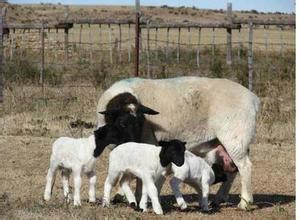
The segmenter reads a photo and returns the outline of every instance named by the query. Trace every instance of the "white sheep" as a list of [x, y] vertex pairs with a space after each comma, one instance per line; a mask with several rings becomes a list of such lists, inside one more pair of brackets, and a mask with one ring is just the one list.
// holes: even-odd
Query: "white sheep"
[[108, 175], [106, 179], [104, 187], [103, 207], [110, 205], [110, 195], [112, 187], [116, 182], [118, 178], [122, 175], [120, 182], [121, 187], [127, 198], [130, 204], [136, 204], [135, 196], [129, 188], [128, 181], [132, 175], [136, 176], [142, 180], [142, 196], [139, 207], [145, 211], [147, 210], [147, 194], [151, 199], [153, 209], [156, 214], [163, 214], [163, 211], [159, 202], [158, 192], [155, 185], [155, 182], [159, 177], [167, 172], [167, 167], [172, 163], [181, 166], [184, 162], [185, 143], [176, 140], [172, 140], [169, 145], [161, 147], [153, 145], [131, 142], [120, 145], [111, 152], [109, 156], [109, 162]]
[[183, 210], [187, 208], [187, 205], [180, 191], [179, 186], [180, 183], [183, 182], [191, 186], [198, 192], [199, 196], [199, 205], [201, 201], [201, 207], [203, 211], [208, 211], [208, 204], [209, 186], [213, 184], [218, 182], [222, 182], [226, 180], [226, 175], [222, 172], [223, 173], [214, 172], [213, 168], [216, 164], [211, 167], [201, 158], [195, 155], [189, 151], [185, 151], [185, 161], [183, 165], [179, 167], [174, 164], [172, 166], [173, 177], [171, 178], [170, 183], [172, 189], [179, 207]]
[[74, 178], [74, 206], [81, 206], [80, 194], [81, 180], [81, 172], [83, 172], [88, 176], [90, 188], [89, 189], [89, 202], [96, 202], [95, 187], [96, 182], [95, 167], [96, 159], [93, 155], [96, 147], [94, 134], [89, 137], [77, 139], [66, 137], [62, 137], [57, 139], [53, 144], [52, 154], [50, 160], [50, 166], [48, 170], [47, 178], [47, 182], [44, 194], [44, 198], [46, 201], [50, 200], [52, 188], [52, 181], [58, 167], [62, 169], [62, 179], [64, 195], [67, 198], [68, 202], [70, 198], [69, 193], [69, 176], [70, 172], [65, 172], [68, 170], [72, 171]]
[[[224, 79], [215, 79], [195, 77], [179, 77], [170, 79], [157, 79], [153, 80], [149, 79], [134, 78], [119, 81], [114, 84], [107, 90], [103, 94], [98, 101], [97, 111], [103, 111], [107, 109], [112, 100], [125, 93], [130, 94], [140, 103], [152, 107], [161, 114], [154, 116], [147, 116], [143, 126], [142, 137], [141, 142], [155, 144], [159, 141], [164, 140], [179, 139], [187, 142], [186, 148], [195, 153], [200, 150], [201, 144], [217, 139], [221, 145], [225, 148], [226, 157], [234, 162], [240, 174], [242, 187], [241, 192], [242, 199], [239, 204], [239, 208], [246, 209], [250, 208], [249, 204], [253, 202], [251, 186], [251, 163], [249, 159], [249, 145], [252, 140], [255, 133], [256, 116], [259, 108], [259, 98], [246, 88], [237, 83]], [[235, 173], [228, 176], [228, 180], [220, 187], [215, 199], [215, 205], [226, 199], [230, 188], [235, 177]], [[98, 114], [98, 126], [103, 126], [106, 122], [106, 118]], [[210, 150], [214, 149], [211, 144]]]

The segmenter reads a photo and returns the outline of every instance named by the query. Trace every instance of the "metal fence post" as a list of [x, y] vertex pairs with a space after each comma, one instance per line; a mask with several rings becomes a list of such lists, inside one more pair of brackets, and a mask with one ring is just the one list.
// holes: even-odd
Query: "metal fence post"
[[41, 36], [41, 62], [40, 77], [40, 81], [39, 81], [43, 88], [44, 82], [44, 72], [45, 66], [44, 68], [45, 60], [45, 55], [44, 48], [45, 50], [44, 37], [44, 21], [42, 21]]
[[248, 87], [250, 91], [252, 91], [253, 77], [253, 22], [251, 17], [249, 20], [248, 28], [249, 26], [249, 31], [248, 48]]
[[[232, 28], [230, 27], [228, 28], [227, 29], [227, 54], [226, 61], [227, 65], [231, 65], [232, 63]], [[233, 23], [232, 18], [232, 3], [227, 3], [227, 22], [228, 22], [231, 27]]]
[[4, 54], [3, 37], [4, 33], [3, 28], [4, 30], [4, 21], [6, 10], [6, 8], [2, 8], [0, 12], [1, 13], [0, 16], [0, 103], [3, 103], [4, 99], [3, 90], [4, 92], [4, 73], [3, 66], [4, 60], [3, 62]]
[[136, 0], [135, 4], [136, 6], [136, 12], [135, 29], [135, 76], [138, 77], [139, 75], [139, 47], [140, 29], [139, 25], [140, 15], [140, 0]]

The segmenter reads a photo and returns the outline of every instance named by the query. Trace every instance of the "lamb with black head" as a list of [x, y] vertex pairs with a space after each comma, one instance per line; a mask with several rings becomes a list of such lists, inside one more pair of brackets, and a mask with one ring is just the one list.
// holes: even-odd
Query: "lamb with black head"
[[163, 211], [159, 202], [158, 193], [157, 189], [155, 185], [155, 181], [160, 178], [161, 175], [165, 175], [168, 169], [172, 163], [179, 167], [184, 164], [184, 159], [185, 143], [178, 140], [174, 140], [167, 146], [163, 147], [147, 144], [131, 142], [120, 145], [111, 152], [109, 158], [109, 162], [108, 175], [106, 179], [104, 187], [103, 206], [109, 206], [110, 202], [110, 195], [112, 187], [116, 182], [118, 178], [122, 175], [120, 182], [121, 187], [127, 198], [130, 204], [137, 204], [135, 197], [130, 188], [128, 183], [134, 175], [142, 180], [142, 197], [139, 206], [143, 211], [147, 211], [147, 196], [151, 198], [153, 209], [156, 214], [163, 214]]

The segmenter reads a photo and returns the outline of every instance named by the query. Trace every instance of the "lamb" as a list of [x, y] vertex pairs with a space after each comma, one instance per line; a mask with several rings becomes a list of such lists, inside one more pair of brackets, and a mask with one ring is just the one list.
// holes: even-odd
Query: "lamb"
[[141, 179], [143, 184], [142, 191], [142, 196], [139, 207], [145, 211], [147, 210], [147, 195], [151, 198], [153, 209], [156, 214], [163, 214], [163, 211], [159, 202], [158, 193], [154, 182], [162, 175], [166, 173], [168, 165], [174, 164], [178, 167], [184, 165], [184, 159], [185, 143], [178, 140], [173, 140], [166, 146], [161, 147], [153, 145], [140, 143], [131, 142], [120, 145], [111, 152], [109, 158], [109, 162], [108, 175], [105, 182], [104, 188], [103, 207], [110, 205], [110, 195], [112, 187], [116, 182], [119, 176], [122, 175], [120, 182], [121, 187], [126, 196], [131, 204], [132, 203], [136, 205], [135, 197], [129, 187], [128, 182], [132, 175], [133, 175]]
[[[111, 109], [111, 100], [116, 99], [124, 94], [132, 96], [139, 103], [150, 106], [161, 113], [155, 117], [147, 115], [142, 127], [141, 136], [141, 142], [153, 144], [157, 145], [158, 141], [176, 139], [185, 140], [187, 143], [186, 148], [195, 153], [201, 151], [201, 145], [216, 140], [221, 143], [215, 147], [224, 146], [226, 155], [236, 166], [240, 174], [242, 187], [241, 192], [241, 200], [238, 206], [242, 209], [248, 210], [253, 200], [251, 188], [251, 163], [249, 157], [249, 145], [253, 138], [255, 133], [256, 116], [259, 109], [259, 98], [249, 90], [237, 83], [224, 79], [215, 79], [195, 77], [179, 77], [170, 79], [157, 79], [153, 80], [149, 79], [133, 78], [119, 81], [114, 84], [107, 90], [103, 94], [98, 101], [97, 112]], [[228, 179], [220, 188], [215, 198], [215, 204], [219, 205], [223, 200], [227, 199], [227, 194], [237, 173], [228, 174]], [[109, 118], [98, 115], [98, 127], [106, 124]], [[204, 156], [210, 154], [210, 152], [217, 153], [214, 146], [210, 145]], [[122, 107], [121, 103], [118, 107]], [[217, 158], [214, 154], [213, 158]]]
[[[179, 188], [179, 183], [183, 182], [189, 185], [195, 189], [198, 193], [201, 200], [201, 207], [204, 212], [208, 211], [208, 204], [209, 186], [216, 183], [226, 181], [226, 175], [222, 172], [220, 167], [215, 164], [211, 167], [201, 158], [186, 150], [184, 155], [185, 161], [183, 165], [179, 167], [174, 164], [173, 163], [171, 169], [173, 173], [173, 177], [171, 178], [170, 183], [171, 187], [176, 199], [177, 203], [182, 210], [186, 209], [187, 205], [183, 198]], [[158, 143], [161, 146], [166, 146], [170, 143], [162, 141]]]
[[81, 172], [85, 173], [89, 179], [89, 202], [93, 203], [96, 201], [95, 188], [96, 181], [95, 168], [96, 159], [93, 155], [95, 148], [96, 148], [94, 135], [89, 136], [91, 137], [76, 139], [67, 137], [63, 137], [59, 138], [53, 143], [53, 147], [52, 154], [50, 160], [50, 168], [48, 169], [47, 180], [46, 188], [44, 194], [44, 200], [49, 201], [51, 196], [52, 186], [52, 180], [58, 167], [62, 169], [61, 176], [62, 174], [62, 179], [64, 195], [69, 203], [70, 198], [69, 193], [69, 180], [70, 170], [74, 176], [74, 196], [73, 201], [75, 206], [80, 206], [81, 204], [80, 196], [81, 178]]
[[[74, 178], [74, 205], [77, 206], [81, 205], [80, 197], [81, 177], [82, 172], [88, 176], [90, 185], [89, 194], [89, 202], [96, 202], [95, 191], [96, 178], [95, 169], [96, 158], [98, 158], [108, 144], [114, 144], [116, 145], [130, 141], [137, 141], [136, 133], [139, 132], [141, 124], [139, 119], [138, 119], [125, 109], [114, 109], [113, 111], [107, 112], [105, 111], [100, 113], [107, 115], [117, 116], [117, 118], [104, 126], [97, 129], [94, 134], [87, 138], [73, 139], [75, 138], [63, 137], [59, 138], [53, 143], [52, 154], [50, 160], [50, 168], [48, 169], [46, 186], [44, 194], [44, 198], [46, 201], [50, 200], [52, 189], [53, 177], [55, 177], [57, 167], [61, 169], [64, 194], [68, 201], [70, 200], [68, 178], [69, 180], [70, 171], [73, 172]], [[153, 110], [144, 107], [145, 111], [152, 111], [156, 114]], [[144, 112], [138, 114], [142, 116]]]

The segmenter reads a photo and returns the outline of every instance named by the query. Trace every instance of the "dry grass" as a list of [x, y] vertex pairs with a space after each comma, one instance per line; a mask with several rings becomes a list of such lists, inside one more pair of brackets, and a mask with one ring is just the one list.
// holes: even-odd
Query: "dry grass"
[[[45, 177], [48, 165], [51, 148], [51, 144], [56, 137], [64, 135], [78, 137], [89, 135], [93, 129], [70, 128], [69, 123], [78, 119], [89, 122], [96, 122], [94, 110], [99, 96], [102, 92], [101, 88], [96, 89], [92, 86], [86, 87], [45, 87], [44, 96], [39, 86], [12, 85], [5, 90], [5, 102], [1, 107], [0, 130], [0, 159], [2, 163], [0, 170], [0, 217], [6, 219], [18, 218], [27, 219], [45, 218], [50, 219], [81, 219], [85, 218], [100, 219], [104, 217], [115, 218], [158, 219], [153, 213], [144, 214], [135, 212], [124, 204], [114, 205], [110, 208], [104, 209], [99, 205], [92, 205], [87, 203], [87, 179], [83, 181], [82, 194], [83, 204], [81, 208], [75, 208], [71, 205], [67, 205], [63, 200], [62, 187], [59, 174], [57, 178], [53, 198], [50, 202], [46, 203], [42, 200], [42, 196], [45, 184]], [[213, 214], [205, 215], [199, 212], [197, 208], [197, 198], [193, 190], [186, 186], [182, 188], [185, 195], [192, 208], [187, 212], [180, 212], [175, 204], [173, 197], [167, 182], [163, 188], [162, 195], [162, 205], [166, 215], [162, 218], [187, 219], [210, 218], [214, 219], [223, 218], [243, 219], [247, 218], [254, 219], [277, 218], [295, 218], [295, 146], [294, 142], [295, 126], [294, 84], [285, 82], [278, 90], [275, 84], [269, 86], [266, 97], [262, 99], [262, 110], [258, 120], [257, 140], [251, 147], [251, 156], [253, 164], [253, 188], [256, 207], [254, 211], [250, 212], [239, 211], [236, 207], [240, 190], [240, 180], [236, 180], [232, 188], [230, 202]], [[107, 170], [107, 157], [109, 152], [105, 151], [98, 162], [97, 173], [98, 177], [97, 192], [98, 199], [102, 195], [103, 185]], [[213, 198], [218, 186], [213, 186], [211, 198]], [[276, 99], [270, 97], [271, 92]]]

